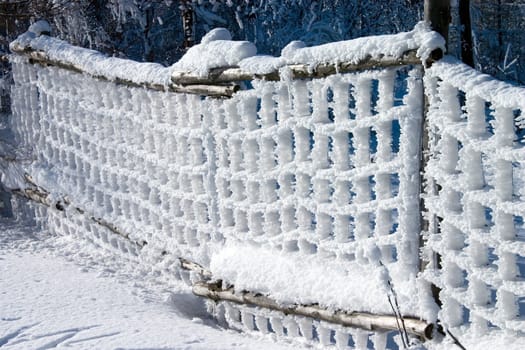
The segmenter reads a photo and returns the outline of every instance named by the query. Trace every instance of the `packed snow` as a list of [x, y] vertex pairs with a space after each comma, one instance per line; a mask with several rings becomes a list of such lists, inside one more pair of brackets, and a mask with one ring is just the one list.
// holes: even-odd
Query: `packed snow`
[[45, 35], [39, 35], [46, 32], [46, 28], [45, 24], [40, 24], [36, 27], [21, 35], [14, 41], [10, 43], [10, 50], [16, 52], [30, 49], [40, 52], [44, 52], [47, 59], [51, 61], [60, 62], [92, 76], [102, 77], [113, 81], [117, 80], [128, 81], [137, 84], [148, 84], [166, 86], [170, 84], [171, 69], [160, 64], [139, 62], [115, 57], [109, 57], [97, 51], [84, 48], [72, 45], [62, 40]]
[[203, 38], [200, 44], [190, 48], [180, 61], [171, 66], [176, 70], [195, 73], [202, 76], [206, 74], [211, 68], [238, 66], [251, 74], [267, 74], [275, 71], [287, 65], [298, 64], [304, 64], [314, 67], [320, 64], [347, 62], [356, 63], [363, 59], [372, 58], [376, 59], [385, 57], [392, 58], [399, 58], [409, 50], [417, 50], [417, 56], [424, 60], [428, 58], [431, 52], [437, 49], [445, 50], [445, 41], [440, 35], [430, 30], [429, 26], [424, 22], [419, 22], [412, 31], [396, 34], [365, 37], [311, 47], [300, 41], [293, 41], [283, 48], [280, 58], [265, 55], [256, 56], [256, 48], [251, 43], [239, 41], [231, 41], [231, 35], [223, 28], [218, 28], [211, 31]]
[[[305, 256], [296, 256], [288, 254], [280, 254], [270, 250], [242, 245], [231, 244], [223, 248], [211, 261], [211, 271], [214, 277], [227, 281], [240, 290], [256, 291], [263, 294], [270, 295], [279, 302], [286, 305], [300, 304], [305, 305], [320, 303], [325, 307], [332, 309], [352, 311], [362, 311], [380, 314], [390, 314], [392, 310], [388, 302], [388, 296], [391, 292], [386, 285], [390, 278], [387, 268], [372, 269], [368, 266], [361, 265], [355, 262], [345, 262], [322, 259], [315, 255]], [[418, 308], [418, 304], [415, 276], [403, 285], [403, 294], [410, 294], [412, 298], [404, 298], [400, 301], [403, 313], [409, 315]]]
[[444, 39], [438, 34], [431, 31], [427, 23], [419, 22], [412, 31], [388, 35], [381, 35], [359, 38], [341, 42], [337, 42], [311, 47], [307, 47], [303, 44], [293, 42], [284, 48], [281, 55], [285, 58], [288, 64], [297, 64], [302, 63], [314, 65], [322, 63], [341, 62], [349, 62], [356, 63], [366, 58], [399, 57], [404, 53], [410, 50], [416, 50], [419, 57], [425, 60], [434, 49], [440, 48], [444, 50], [445, 44]]
[[223, 28], [216, 28], [207, 33], [202, 39], [200, 44], [191, 47], [179, 61], [172, 65], [173, 70], [195, 73], [200, 76], [206, 76], [209, 71], [213, 68], [237, 66], [242, 59], [256, 55], [257, 49], [253, 43], [246, 41], [232, 41], [229, 31]]
[[377, 59], [385, 57], [392, 58], [399, 58], [406, 52], [410, 50], [417, 50], [417, 56], [424, 60], [428, 58], [431, 52], [437, 49], [445, 50], [445, 40], [438, 34], [431, 31], [425, 22], [419, 22], [412, 31], [389, 35], [382, 35], [365, 37], [310, 47], [306, 47], [305, 43], [298, 41], [291, 42], [282, 50], [280, 58], [270, 58], [263, 57], [243, 59], [239, 64], [240, 67], [249, 72], [256, 74], [263, 74], [267, 73], [279, 65], [304, 64], [314, 67], [320, 64], [327, 63], [337, 64], [343, 62], [357, 63], [368, 58]]

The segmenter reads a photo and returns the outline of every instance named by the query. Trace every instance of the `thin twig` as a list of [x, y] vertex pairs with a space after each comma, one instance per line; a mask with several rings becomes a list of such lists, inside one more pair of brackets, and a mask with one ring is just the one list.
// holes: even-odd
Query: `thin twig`
[[450, 331], [450, 330], [447, 329], [446, 331], [449, 336], [453, 339], [455, 345], [457, 345], [459, 347], [463, 350], [467, 350], [459, 341]]
[[409, 342], [409, 341], [407, 332], [404, 319], [402, 315], [398, 301], [397, 295], [390, 281], [388, 281], [388, 284], [389, 286], [394, 299], [396, 308], [400, 318], [403, 330], [404, 335], [407, 341], [407, 346]]
[[399, 317], [391, 300], [390, 295], [387, 295], [388, 301], [394, 314], [396, 321], [397, 326], [399, 333], [400, 333], [404, 348], [406, 349], [407, 347], [407, 345], [404, 338], [399, 319]]
[[[380, 266], [384, 268], [386, 272], [388, 278], [387, 283], [389, 290], [387, 294], [388, 301], [396, 318], [396, 321], [398, 325], [398, 329], [403, 342], [404, 347], [407, 348], [409, 343], [409, 339], [408, 334], [403, 316], [401, 312], [396, 293], [391, 282], [390, 274], [380, 259], [379, 262]], [[393, 298], [394, 302], [391, 302]]]

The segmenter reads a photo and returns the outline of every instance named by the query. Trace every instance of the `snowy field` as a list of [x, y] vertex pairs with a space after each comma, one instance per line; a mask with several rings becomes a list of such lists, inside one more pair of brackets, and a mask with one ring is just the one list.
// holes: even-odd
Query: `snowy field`
[[290, 349], [297, 349], [297, 343], [292, 347], [282, 343], [278, 344], [268, 337], [242, 334], [218, 328], [206, 314], [203, 302], [191, 294], [155, 277], [155, 272], [136, 262], [120, 260], [85, 242], [77, 243], [70, 237], [53, 237], [44, 232], [34, 232], [23, 226], [0, 219], [0, 349], [48, 349], [57, 348], [80, 349]]

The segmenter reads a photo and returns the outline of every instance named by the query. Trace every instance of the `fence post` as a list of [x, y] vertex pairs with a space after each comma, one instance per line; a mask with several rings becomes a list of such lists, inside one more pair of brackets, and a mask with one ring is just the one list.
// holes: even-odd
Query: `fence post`
[[[428, 163], [430, 157], [431, 137], [429, 129], [427, 116], [429, 111], [429, 106], [430, 102], [426, 93], [424, 85], [423, 89], [424, 109], [421, 136], [421, 192], [420, 208], [421, 214], [421, 224], [420, 249], [425, 249], [426, 241], [431, 234], [436, 234], [439, 230], [438, 218], [436, 216], [428, 217], [424, 217], [427, 210], [427, 206], [425, 202], [425, 197], [436, 195], [438, 190], [436, 184], [432, 180], [427, 178], [425, 174], [425, 169]], [[425, 21], [429, 22], [432, 29], [442, 35], [448, 46], [448, 38], [449, 24], [451, 20], [450, 5], [450, 0], [425, 0], [424, 5], [424, 15]], [[428, 263], [440, 269], [441, 262], [441, 258], [439, 254], [434, 254], [426, 256], [420, 253], [422, 257], [420, 260], [420, 271], [424, 271]], [[442, 303], [439, 296], [441, 289], [437, 286], [431, 283], [430, 287], [433, 298], [437, 305], [441, 308]], [[442, 58], [444, 53], [440, 50], [435, 50], [430, 57], [434, 60], [438, 60]]]
[[[449, 24], [451, 20], [450, 4], [450, 0], [425, 0], [424, 5], [424, 17], [425, 21], [429, 22], [432, 29], [442, 35], [448, 46], [448, 40]], [[431, 57], [434, 59], [440, 59], [443, 53], [439, 53], [439, 57]]]

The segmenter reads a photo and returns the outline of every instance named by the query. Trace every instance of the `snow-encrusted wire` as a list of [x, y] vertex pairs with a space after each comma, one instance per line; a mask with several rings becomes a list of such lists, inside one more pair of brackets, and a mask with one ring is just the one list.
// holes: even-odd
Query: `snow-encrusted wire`
[[213, 207], [213, 156], [209, 143], [209, 128], [211, 115], [202, 113], [203, 101], [197, 96], [165, 93], [139, 88], [131, 88], [99, 80], [54, 67], [44, 67], [20, 62], [13, 62], [16, 84], [13, 90], [13, 129], [19, 141], [34, 150], [35, 161], [31, 174], [39, 184], [60, 194], [65, 194], [75, 206], [87, 210], [89, 215], [109, 222], [126, 232], [136, 242], [146, 242], [159, 250], [190, 258], [205, 265], [208, 257], [207, 244], [220, 239], [217, 232], [217, 221]]
[[[224, 113], [215, 117], [218, 166], [216, 179], [222, 231], [226, 239], [253, 243], [288, 253], [324, 254], [343, 261], [357, 261], [364, 264], [375, 263], [378, 258], [385, 263], [395, 262], [407, 266], [407, 273], [417, 271], [417, 261], [419, 218], [418, 203], [419, 179], [413, 173], [418, 171], [419, 133], [421, 117], [421, 101], [407, 105], [421, 96], [420, 72], [416, 69], [411, 71], [405, 82], [408, 86], [404, 96], [396, 98], [394, 87], [398, 76], [395, 68], [377, 71], [333, 76], [322, 79], [281, 82], [257, 82], [255, 89], [238, 93], [230, 100], [224, 102]], [[369, 254], [373, 247], [379, 247], [380, 257]]]
[[[54, 192], [50, 195], [66, 195], [74, 207], [83, 208], [89, 216], [109, 222], [129, 236], [133, 242], [147, 242], [148, 248], [187, 258], [208, 267], [213, 252], [219, 250], [224, 242], [261, 246], [281, 254], [317, 255], [343, 264], [351, 262], [374, 268], [382, 264], [395, 276], [415, 276], [418, 270], [419, 210], [419, 139], [422, 111], [421, 68], [394, 68], [331, 76], [326, 78], [275, 82], [253, 81], [254, 89], [239, 92], [231, 99], [216, 99], [124, 86], [55, 67], [30, 64], [22, 56], [12, 60], [16, 85], [13, 89], [13, 129], [20, 144], [32, 150], [35, 161], [28, 170], [36, 183]], [[346, 347], [350, 345], [364, 346], [371, 341], [377, 349], [385, 349], [387, 335], [339, 328], [333, 325], [251, 308], [237, 307], [244, 328], [304, 337], [309, 341]], [[134, 255], [137, 248], [70, 210], [62, 214], [39, 208], [43, 222], [56, 233], [77, 235]]]
[[[389, 270], [400, 272], [404, 277], [418, 273], [419, 208], [419, 140], [422, 111], [422, 92], [421, 69], [389, 69], [349, 74], [340, 74], [321, 79], [273, 82], [255, 81], [253, 90], [239, 92], [232, 99], [222, 102], [222, 113], [217, 114], [213, 126], [216, 144], [217, 170], [216, 181], [221, 232], [228, 242], [236, 242], [247, 247], [260, 246], [279, 254], [296, 255], [298, 259], [314, 254], [344, 264], [356, 262], [373, 269], [383, 261]], [[345, 348], [350, 345], [365, 349], [368, 341], [376, 349], [385, 349], [387, 335], [342, 329], [310, 320], [288, 316], [273, 317], [256, 308], [242, 307], [224, 303], [226, 321], [235, 328], [245, 331], [255, 330], [304, 337], [309, 341]], [[270, 277], [261, 275], [259, 282]], [[294, 276], [288, 278], [300, 279], [305, 276]], [[346, 288], [338, 285], [325, 288]], [[319, 300], [321, 304], [333, 301]]]
[[525, 152], [524, 132], [519, 123], [525, 109], [525, 89], [511, 86], [479, 73], [457, 61], [447, 58], [426, 72], [426, 89], [429, 100], [430, 161], [425, 172], [429, 185], [436, 190], [427, 197], [428, 216], [431, 220], [430, 233], [427, 246], [428, 254], [434, 255], [424, 276], [441, 289], [439, 297], [443, 304], [438, 316], [446, 327], [468, 326], [473, 335], [480, 336], [497, 328], [507, 331], [525, 331], [524, 311], [525, 305], [525, 233], [524, 220], [525, 210], [523, 185], [525, 178], [524, 168]]

